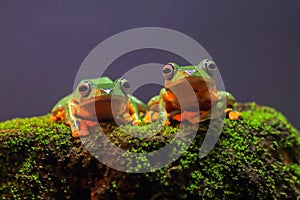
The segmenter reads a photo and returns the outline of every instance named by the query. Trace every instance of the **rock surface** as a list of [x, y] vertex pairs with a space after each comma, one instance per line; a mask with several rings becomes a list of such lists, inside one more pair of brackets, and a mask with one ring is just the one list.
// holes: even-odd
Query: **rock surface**
[[[236, 109], [243, 111], [240, 119], [236, 121], [226, 119], [222, 133], [215, 147], [206, 157], [199, 159], [198, 153], [204, 137], [208, 122], [201, 123], [197, 134], [192, 143], [179, 159], [162, 169], [147, 173], [127, 173], [115, 170], [101, 163], [87, 151], [81, 140], [72, 138], [70, 128], [63, 124], [51, 123], [48, 115], [37, 117], [21, 119], [15, 119], [0, 123], [0, 192], [2, 199], [123, 199], [254, 199], [297, 199], [300, 195], [300, 135], [287, 121], [282, 115], [273, 109], [251, 103], [238, 104]], [[143, 139], [133, 138], [129, 134], [139, 129], [146, 132], [156, 131], [153, 126], [136, 127], [126, 126], [122, 130], [111, 123], [101, 123], [101, 127], [114, 144], [128, 151], [135, 152], [147, 152], [159, 149], [171, 141], [177, 129], [175, 125], [164, 128], [147, 138]], [[104, 146], [93, 146], [97, 140], [102, 139], [95, 134], [90, 134], [85, 140], [85, 144], [91, 148], [103, 148]], [[108, 156], [114, 157], [114, 151], [109, 151]]]

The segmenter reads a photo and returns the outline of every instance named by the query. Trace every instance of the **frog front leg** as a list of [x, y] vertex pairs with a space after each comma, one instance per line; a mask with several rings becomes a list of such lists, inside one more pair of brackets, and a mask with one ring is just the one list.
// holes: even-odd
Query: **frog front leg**
[[169, 100], [168, 94], [165, 88], [163, 88], [162, 90], [161, 88], [160, 94], [156, 96], [151, 98], [147, 105], [148, 106], [148, 110], [144, 118], [144, 123], [149, 124], [153, 122], [151, 121], [155, 121], [159, 119], [163, 121], [163, 125], [169, 125], [170, 123], [170, 121], [168, 119], [168, 114], [166, 109], [165, 98]]
[[166, 106], [166, 101], [170, 101], [169, 102], [173, 101], [176, 97], [172, 94], [168, 92], [164, 87], [160, 92], [160, 96], [158, 105], [159, 119], [162, 120], [163, 120], [163, 125], [166, 126], [170, 124], [170, 121], [168, 120], [169, 114], [167, 111]]
[[[233, 107], [236, 102], [236, 101], [233, 95], [228, 92], [224, 91], [219, 91], [218, 94], [220, 98], [220, 99], [225, 98], [226, 98], [226, 107], [225, 111], [224, 111], [230, 120], [236, 120], [240, 117], [241, 113], [233, 109]], [[225, 101], [223, 100], [221, 101], [219, 101], [218, 104], [222, 103]]]
[[76, 117], [76, 112], [81, 108], [79, 108], [80, 106], [75, 102], [70, 102], [65, 112], [65, 123], [70, 125], [72, 133], [72, 136], [77, 138], [78, 137], [86, 136], [90, 134], [89, 133], [88, 127], [91, 127], [97, 125], [97, 122], [91, 121], [86, 120], [82, 119]]
[[135, 125], [142, 125], [142, 122], [140, 118], [139, 113], [137, 106], [137, 105], [130, 103], [129, 104], [129, 112], [132, 113], [131, 116], [132, 120], [132, 124]]
[[147, 111], [147, 106], [141, 101], [133, 96], [131, 96], [130, 95], [128, 104], [129, 110], [130, 115], [131, 113], [132, 123], [134, 125], [142, 125], [142, 122], [140, 114], [141, 112], [143, 113]]
[[158, 106], [159, 106], [160, 99], [160, 95], [155, 95], [157, 96], [152, 97], [147, 104], [147, 106], [148, 108], [144, 117], [144, 122], [145, 124], [149, 124], [158, 119], [159, 117], [158, 110], [159, 110]]
[[159, 119], [162, 120], [163, 123], [162, 124], [163, 126], [167, 126], [171, 123], [170, 122], [168, 118], [168, 114], [165, 108], [165, 103], [164, 101], [158, 106], [160, 107], [159, 112], [159, 117], [160, 115]]

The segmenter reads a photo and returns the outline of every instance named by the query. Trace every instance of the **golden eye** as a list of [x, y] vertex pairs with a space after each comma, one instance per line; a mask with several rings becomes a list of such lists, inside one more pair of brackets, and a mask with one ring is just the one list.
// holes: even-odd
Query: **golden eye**
[[121, 87], [124, 93], [128, 94], [131, 88], [131, 86], [130, 82], [126, 79], [121, 79], [120, 82]]
[[163, 77], [167, 80], [172, 79], [174, 74], [174, 66], [172, 64], [169, 64], [165, 65], [162, 69], [162, 73]]
[[91, 88], [91, 86], [89, 82], [84, 82], [80, 84], [78, 88], [78, 90], [80, 94], [82, 97], [86, 97], [90, 94]]
[[206, 71], [211, 75], [212, 75], [216, 72], [217, 68], [217, 66], [214, 61], [208, 59], [206, 60], [205, 61], [205, 65], [204, 63]]

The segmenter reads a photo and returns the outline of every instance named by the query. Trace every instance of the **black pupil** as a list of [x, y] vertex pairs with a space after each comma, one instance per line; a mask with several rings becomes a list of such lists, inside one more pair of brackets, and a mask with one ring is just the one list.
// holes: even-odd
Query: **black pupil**
[[84, 92], [88, 90], [88, 86], [86, 85], [81, 85], [79, 88], [79, 92]]
[[129, 82], [125, 82], [124, 84], [123, 82], [123, 87], [126, 88], [130, 88], [130, 83]]
[[170, 68], [167, 68], [163, 69], [163, 71], [164, 74], [168, 74], [172, 71], [171, 70]]
[[211, 69], [216, 69], [216, 65], [212, 63], [210, 64], [209, 64], [208, 68]]

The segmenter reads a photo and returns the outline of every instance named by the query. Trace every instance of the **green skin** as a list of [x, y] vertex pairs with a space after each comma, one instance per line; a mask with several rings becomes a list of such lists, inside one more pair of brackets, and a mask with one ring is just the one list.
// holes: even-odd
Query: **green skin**
[[[195, 123], [207, 120], [212, 118], [211, 113], [212, 106], [216, 106], [218, 108], [232, 108], [235, 102], [235, 98], [229, 93], [225, 91], [217, 91], [214, 76], [215, 69], [207, 68], [208, 64], [206, 63], [214, 64], [211, 60], [205, 59], [196, 66], [180, 66], [175, 63], [168, 63], [163, 69], [163, 74], [165, 78], [164, 88], [160, 90], [160, 94], [151, 98], [148, 103], [149, 111], [144, 119], [147, 124], [159, 118], [165, 120], [165, 125], [169, 124], [168, 118], [172, 118], [176, 120], [181, 121], [185, 119], [192, 123]], [[191, 102], [188, 97], [187, 91], [186, 83], [194, 90], [197, 102]], [[172, 75], [166, 76], [165, 69], [170, 69], [169, 65], [173, 66], [173, 70]], [[180, 107], [179, 101], [177, 100], [176, 96], [183, 97], [181, 102], [183, 102], [184, 106]], [[200, 116], [193, 116], [193, 111], [197, 110], [200, 107]], [[224, 109], [220, 111], [218, 111], [220, 115], [224, 113]], [[182, 110], [189, 114], [181, 115]], [[178, 95], [173, 95], [175, 90]], [[219, 117], [218, 112], [214, 117]], [[225, 97], [226, 101], [223, 101]], [[178, 119], [178, 115], [180, 115]]]
[[[71, 126], [73, 137], [85, 136], [89, 134], [88, 128], [96, 125], [98, 121], [114, 120], [119, 123], [128, 123], [130, 122], [135, 125], [141, 125], [142, 123], [140, 116], [140, 112], [144, 112], [147, 110], [147, 106], [141, 101], [128, 93], [129, 88], [127, 84], [121, 85], [128, 80], [122, 79], [118, 79], [114, 82], [107, 77], [101, 77], [96, 79], [90, 79], [81, 81], [73, 93], [61, 99], [53, 108], [51, 112], [51, 120], [54, 121], [60, 120]], [[82, 88], [86, 89], [86, 87], [81, 87], [89, 85], [88, 90], [83, 90]]]

